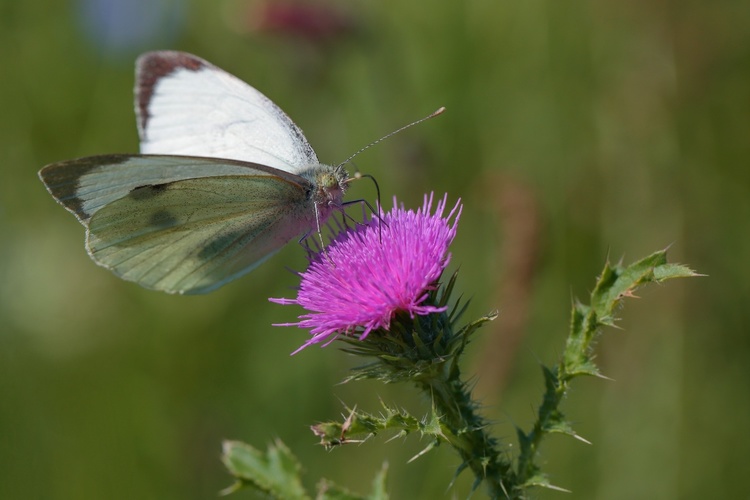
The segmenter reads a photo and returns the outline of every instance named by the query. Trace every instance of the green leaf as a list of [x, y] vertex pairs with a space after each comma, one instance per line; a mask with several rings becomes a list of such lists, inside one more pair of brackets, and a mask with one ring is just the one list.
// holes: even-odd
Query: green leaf
[[318, 486], [318, 494], [315, 500], [389, 500], [389, 496], [386, 490], [387, 463], [385, 463], [374, 479], [372, 485], [372, 491], [368, 496], [363, 496], [355, 493], [326, 479], [321, 480]]
[[[297, 459], [281, 441], [277, 441], [269, 446], [265, 454], [249, 445], [238, 441], [224, 441], [222, 459], [228, 470], [238, 480], [220, 493], [227, 495], [245, 487], [250, 487], [271, 497], [282, 500], [306, 500], [310, 499], [303, 487], [299, 475], [301, 467]], [[359, 495], [326, 479], [321, 479], [318, 484], [316, 500], [389, 500], [386, 489], [387, 465], [385, 463], [372, 482], [372, 492], [366, 496]]]
[[372, 493], [366, 498], [369, 500], [389, 500], [389, 496], [386, 490], [386, 481], [388, 469], [388, 465], [386, 461], [381, 468], [381, 469], [373, 480], [372, 487]]
[[323, 478], [318, 485], [318, 495], [316, 496], [316, 500], [364, 500], [364, 497], [354, 493], [349, 490]]
[[572, 307], [569, 333], [561, 359], [555, 368], [543, 367], [545, 386], [544, 398], [537, 411], [537, 419], [529, 433], [517, 430], [521, 452], [518, 459], [517, 472], [522, 492], [532, 486], [559, 489], [550, 485], [535, 462], [539, 445], [545, 436], [551, 433], [561, 433], [569, 435], [584, 442], [589, 442], [576, 434], [559, 408], [567, 393], [571, 379], [584, 375], [604, 378], [594, 362], [593, 349], [596, 339], [603, 327], [615, 325], [618, 308], [626, 297], [635, 297], [635, 290], [646, 283], [659, 283], [667, 279], [697, 276], [695, 272], [684, 266], [667, 262], [666, 249], [654, 253], [628, 266], [606, 264], [598, 278], [590, 297], [590, 304], [586, 305], [576, 300]]
[[[381, 402], [383, 406], [383, 414], [377, 415], [362, 412], [356, 409], [348, 410], [349, 414], [344, 422], [336, 422], [332, 421], [324, 422], [311, 426], [311, 429], [315, 435], [321, 438], [320, 444], [328, 448], [354, 443], [360, 443], [372, 436], [376, 435], [380, 432], [388, 430], [398, 431], [398, 435], [407, 435], [414, 432], [419, 432], [423, 434], [434, 434], [430, 425], [434, 420], [430, 420], [427, 424], [412, 416], [408, 412], [389, 407]], [[439, 427], [435, 432], [439, 434]]]
[[669, 279], [676, 278], [701, 276], [688, 267], [677, 264], [664, 264], [654, 269], [654, 276], [656, 281], [659, 282]]
[[226, 494], [234, 492], [244, 486], [250, 487], [274, 497], [292, 500], [305, 500], [310, 498], [302, 485], [299, 475], [301, 467], [297, 459], [280, 439], [269, 445], [266, 454], [247, 444], [236, 441], [224, 441], [223, 448], [222, 460], [229, 471], [237, 480], [235, 484], [222, 492]]

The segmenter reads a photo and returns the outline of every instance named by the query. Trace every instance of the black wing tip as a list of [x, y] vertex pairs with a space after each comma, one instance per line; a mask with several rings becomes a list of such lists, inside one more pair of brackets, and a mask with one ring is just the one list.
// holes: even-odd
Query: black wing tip
[[49, 164], [39, 170], [38, 175], [47, 190], [55, 200], [76, 216], [84, 225], [90, 215], [83, 210], [83, 201], [78, 196], [79, 179], [88, 172], [95, 168], [105, 164], [117, 164], [125, 162], [134, 155], [125, 154], [108, 154], [110, 155], [91, 156]]
[[149, 105], [154, 93], [154, 89], [159, 80], [179, 69], [183, 69], [191, 71], [198, 71], [206, 67], [211, 67], [210, 63], [199, 57], [186, 52], [164, 50], [147, 52], [139, 56], [136, 62], [135, 104], [138, 122], [138, 127], [141, 140], [145, 139], [144, 135], [150, 115], [148, 111]]
[[101, 155], [87, 156], [69, 160], [65, 160], [49, 164], [40, 169], [39, 174], [42, 179], [43, 174], [55, 172], [64, 169], [68, 169], [75, 168], [79, 176], [96, 167], [105, 164], [117, 164], [126, 162], [129, 159], [137, 155], [125, 153], [116, 153], [114, 154], [105, 154]]
[[146, 52], [138, 57], [136, 63], [136, 69], [139, 76], [147, 77], [151, 75], [162, 76], [168, 75], [176, 69], [181, 68], [196, 71], [210, 64], [202, 58], [186, 52], [166, 50]]

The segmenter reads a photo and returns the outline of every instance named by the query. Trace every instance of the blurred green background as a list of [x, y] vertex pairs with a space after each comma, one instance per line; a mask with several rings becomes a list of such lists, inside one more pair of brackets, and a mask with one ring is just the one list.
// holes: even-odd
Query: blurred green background
[[[450, 269], [461, 268], [460, 291], [473, 299], [467, 319], [498, 308], [501, 316], [471, 346], [464, 367], [495, 426], [494, 433], [515, 447], [514, 425], [528, 427], [543, 390], [538, 362], [553, 363], [561, 350], [572, 296], [585, 298], [606, 258], [634, 260], [671, 244], [670, 257], [710, 276], [646, 289], [623, 310], [622, 331], [607, 331], [597, 355], [603, 372], [617, 381], [585, 380], [576, 383], [563, 409], [592, 446], [557, 436], [544, 443], [540, 460], [554, 483], [574, 493], [539, 492], [539, 498], [626, 499], [750, 498], [750, 306], [750, 3], [743, 1], [681, 2], [524, 0], [307, 2], [123, 0], [36, 1], [0, 1], [0, 499], [212, 498], [231, 481], [219, 460], [221, 439], [241, 439], [261, 448], [278, 436], [302, 459], [310, 487], [322, 475], [363, 493], [384, 460], [390, 464], [389, 487], [394, 498], [465, 498], [471, 487], [468, 474], [447, 487], [458, 460], [446, 447], [406, 464], [427, 443], [416, 436], [390, 441], [380, 436], [365, 444], [325, 453], [307, 427], [342, 413], [342, 401], [376, 412], [379, 398], [423, 414], [429, 407], [411, 388], [364, 383], [336, 385], [355, 362], [332, 346], [289, 356], [306, 338], [305, 331], [269, 325], [293, 320], [300, 311], [266, 302], [268, 297], [292, 296], [295, 279], [285, 268], [302, 269], [305, 254], [294, 243], [252, 274], [208, 296], [176, 297], [140, 289], [93, 265], [83, 249], [83, 228], [46, 193], [35, 172], [47, 163], [95, 154], [138, 151], [132, 100], [134, 58], [144, 50], [167, 48], [192, 51], [256, 86], [295, 118], [324, 162], [337, 163], [365, 144], [444, 105], [448, 113], [389, 140], [358, 157], [357, 167], [376, 176], [386, 201], [395, 195], [412, 207], [430, 190], [463, 199], [465, 205]], [[350, 197], [375, 197], [371, 185], [354, 185]]]

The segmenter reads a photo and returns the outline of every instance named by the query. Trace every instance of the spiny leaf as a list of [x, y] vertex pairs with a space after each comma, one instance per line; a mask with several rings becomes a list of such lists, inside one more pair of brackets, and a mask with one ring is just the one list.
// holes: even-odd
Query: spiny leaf
[[424, 423], [404, 410], [397, 410], [383, 404], [385, 414], [375, 415], [360, 411], [356, 409], [351, 410], [344, 422], [323, 422], [310, 427], [315, 435], [321, 438], [321, 443], [324, 447], [329, 448], [352, 443], [358, 443], [385, 430], [395, 430], [405, 434], [416, 432], [420, 432], [424, 434], [431, 433], [431, 430], [427, 430]]
[[666, 263], [654, 269], [654, 277], [657, 282], [665, 281], [666, 279], [701, 276], [688, 267], [677, 264], [672, 264]]
[[[253, 488], [272, 498], [283, 500], [306, 500], [310, 498], [302, 487], [299, 475], [301, 467], [297, 459], [281, 441], [278, 440], [269, 446], [265, 454], [249, 445], [238, 441], [224, 441], [222, 459], [230, 472], [238, 480], [235, 484], [224, 490], [221, 494], [230, 494], [244, 487]], [[359, 495], [326, 479], [321, 479], [318, 484], [317, 500], [389, 500], [386, 488], [387, 465], [385, 463], [372, 482], [372, 492], [366, 496]]]
[[428, 419], [424, 422], [422, 430], [423, 433], [429, 435], [438, 436], [442, 436], [441, 417], [433, 404], [431, 410], [430, 415]]
[[590, 296], [590, 305], [574, 301], [571, 313], [570, 329], [561, 359], [555, 368], [543, 367], [546, 391], [537, 412], [537, 419], [530, 432], [517, 431], [521, 451], [518, 460], [517, 475], [521, 483], [521, 491], [533, 486], [561, 489], [550, 485], [535, 463], [538, 447], [544, 436], [550, 433], [564, 433], [586, 442], [574, 432], [569, 422], [565, 420], [559, 406], [567, 393], [569, 383], [573, 378], [584, 375], [606, 378], [600, 372], [593, 359], [592, 348], [602, 327], [615, 325], [616, 320], [615, 311], [626, 297], [635, 297], [636, 288], [651, 282], [660, 282], [672, 278], [698, 276], [686, 266], [668, 263], [665, 250], [656, 252], [626, 267], [619, 264], [614, 266], [606, 263]]
[[237, 480], [234, 486], [227, 489], [224, 493], [230, 493], [244, 486], [254, 488], [275, 498], [281, 498], [295, 500], [310, 499], [302, 485], [299, 475], [301, 466], [295, 457], [282, 441], [278, 440], [269, 445], [266, 454], [247, 444], [236, 441], [224, 441], [223, 446], [222, 460], [229, 471]]
[[326, 479], [322, 479], [317, 485], [318, 493], [315, 500], [363, 500], [363, 497], [354, 493], [349, 490]]
[[386, 481], [388, 469], [388, 464], [389, 463], [385, 462], [376, 476], [373, 480], [372, 485], [372, 490], [371, 494], [366, 498], [369, 500], [388, 500], [389, 496], [386, 489]]
[[372, 482], [372, 490], [370, 494], [363, 496], [355, 493], [326, 479], [321, 480], [318, 485], [318, 494], [315, 500], [389, 500], [389, 496], [386, 490], [386, 481], [388, 466], [385, 462]]

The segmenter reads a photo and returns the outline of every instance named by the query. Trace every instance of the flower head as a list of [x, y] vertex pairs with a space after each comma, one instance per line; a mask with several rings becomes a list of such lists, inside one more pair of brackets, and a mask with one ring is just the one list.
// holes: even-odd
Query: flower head
[[310, 329], [312, 336], [300, 349], [312, 344], [332, 341], [340, 334], [357, 334], [362, 340], [372, 331], [378, 329], [388, 330], [392, 319], [400, 311], [412, 317], [446, 310], [425, 302], [450, 260], [449, 246], [456, 234], [456, 227], [462, 207], [459, 200], [447, 216], [443, 216], [447, 200], [446, 194], [432, 213], [433, 196], [425, 196], [422, 207], [415, 211], [399, 207], [394, 197], [394, 207], [391, 211], [338, 235], [325, 250], [312, 256], [309, 268], [300, 274], [301, 280], [296, 299], [269, 299], [274, 303], [300, 305], [309, 312], [299, 316], [300, 321], [275, 326], [296, 326]]

